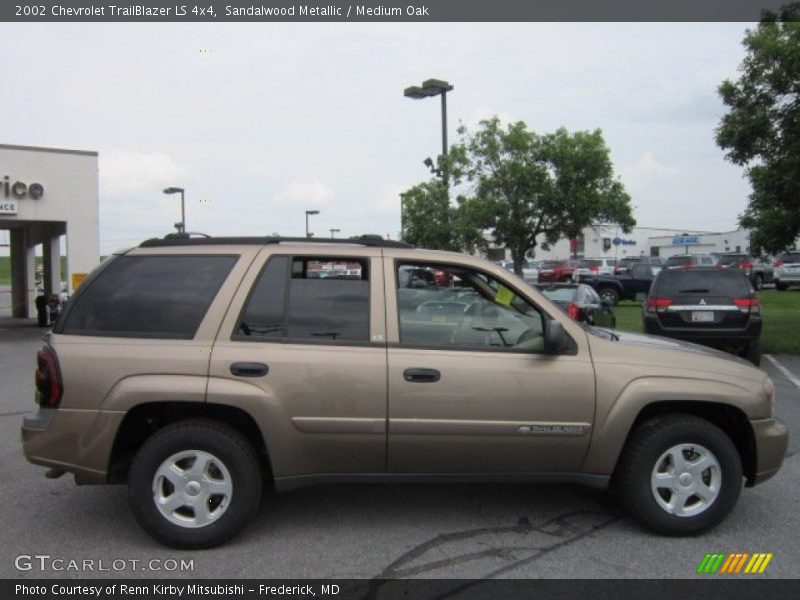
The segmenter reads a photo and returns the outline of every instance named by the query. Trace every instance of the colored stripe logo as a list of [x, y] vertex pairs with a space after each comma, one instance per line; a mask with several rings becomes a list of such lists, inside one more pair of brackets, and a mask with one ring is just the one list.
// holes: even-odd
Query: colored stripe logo
[[696, 570], [697, 574], [760, 574], [764, 572], [774, 555], [773, 553], [707, 553]]

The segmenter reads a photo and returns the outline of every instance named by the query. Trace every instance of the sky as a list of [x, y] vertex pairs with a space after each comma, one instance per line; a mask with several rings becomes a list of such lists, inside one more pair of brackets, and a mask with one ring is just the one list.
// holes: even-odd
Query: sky
[[521, 120], [537, 132], [602, 129], [617, 174], [632, 197], [635, 218], [641, 226], [717, 231], [734, 230], [750, 191], [742, 169], [728, 163], [714, 141], [714, 130], [725, 111], [716, 90], [722, 80], [735, 77], [745, 54], [741, 44], [747, 23], [517, 23], [481, 24], [441, 23], [11, 24], [0, 24], [0, 55], [4, 56], [1, 143], [81, 149], [99, 151], [100, 238], [102, 254], [169, 232], [180, 218], [180, 199], [161, 193], [167, 185], [186, 188], [186, 229], [216, 235], [304, 235], [306, 210], [320, 210], [309, 222], [316, 236], [376, 233], [396, 238], [400, 228], [399, 193], [430, 176], [422, 160], [441, 151], [440, 99], [413, 100], [403, 97], [403, 89], [429, 78], [447, 79], [456, 88], [447, 96], [451, 143], [459, 123], [474, 128], [481, 119], [498, 115], [505, 121]]

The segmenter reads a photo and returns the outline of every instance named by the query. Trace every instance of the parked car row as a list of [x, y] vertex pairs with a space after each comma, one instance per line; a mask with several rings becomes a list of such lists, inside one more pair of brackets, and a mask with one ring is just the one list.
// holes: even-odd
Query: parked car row
[[[600, 276], [630, 276], [633, 265], [647, 265], [653, 277], [662, 269], [712, 268], [737, 270], [744, 273], [756, 290], [764, 289], [765, 284], [775, 283], [777, 289], [784, 290], [793, 285], [800, 285], [800, 252], [787, 252], [778, 256], [773, 264], [748, 254], [740, 253], [721, 253], [676, 255], [666, 259], [658, 257], [642, 256], [635, 256], [618, 259], [608, 257], [556, 260], [528, 261], [524, 268], [524, 279], [530, 283], [577, 283]], [[501, 261], [499, 264], [513, 272], [513, 261]], [[625, 295], [620, 293], [614, 301], [624, 299]], [[605, 287], [619, 288], [614, 283]]]

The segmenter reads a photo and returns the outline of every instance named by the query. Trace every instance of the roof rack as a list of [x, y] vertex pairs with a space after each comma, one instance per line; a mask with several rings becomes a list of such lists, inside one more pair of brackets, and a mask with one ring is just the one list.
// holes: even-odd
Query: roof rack
[[157, 247], [208, 245], [262, 245], [286, 243], [301, 243], [351, 245], [380, 248], [413, 248], [413, 246], [404, 242], [384, 239], [378, 235], [362, 235], [349, 238], [338, 238], [334, 239], [318, 238], [273, 236], [253, 237], [191, 237], [191, 235], [204, 235], [206, 234], [172, 233], [162, 238], [154, 238], [143, 241], [139, 246], [144, 248]]

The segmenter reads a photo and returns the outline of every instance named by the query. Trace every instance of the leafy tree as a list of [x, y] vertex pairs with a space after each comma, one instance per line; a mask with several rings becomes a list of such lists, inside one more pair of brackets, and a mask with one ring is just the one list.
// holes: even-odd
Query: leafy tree
[[766, 10], [756, 29], [747, 31], [743, 41], [747, 54], [740, 68], [740, 78], [736, 81], [726, 80], [719, 87], [719, 92], [729, 111], [722, 119], [716, 131], [716, 139], [719, 146], [727, 151], [726, 158], [735, 164], [745, 167], [752, 189], [747, 208], [740, 218], [741, 225], [752, 230], [751, 245], [754, 251], [763, 250], [777, 252], [793, 245], [800, 232], [800, 21], [800, 3], [793, 3], [782, 8], [778, 14]]
[[487, 241], [482, 234], [480, 228], [481, 216], [475, 213], [472, 205], [465, 202], [465, 198], [457, 197], [455, 205], [450, 202], [448, 191], [442, 179], [436, 178], [413, 187], [402, 194], [403, 228], [402, 239], [418, 247], [441, 250], [473, 252], [487, 248]]
[[586, 227], [597, 222], [619, 223], [626, 232], [635, 225], [630, 206], [630, 199], [621, 182], [614, 177], [609, 152], [600, 131], [570, 133], [562, 128], [551, 134], [540, 135], [528, 130], [524, 122], [511, 123], [504, 128], [497, 117], [480, 122], [477, 131], [470, 133], [463, 127], [459, 129], [463, 142], [454, 148], [445, 165], [456, 182], [463, 181], [472, 184], [474, 194], [460, 202], [460, 212], [472, 225], [489, 232], [495, 243], [510, 248], [516, 272], [520, 275], [526, 256], [534, 256], [538, 238], [553, 243], [564, 237], [574, 238]]
[[436, 178], [408, 189], [402, 196], [403, 240], [419, 247], [438, 250], [458, 250], [450, 225], [455, 219], [455, 212], [450, 205], [447, 191], [441, 179]]

